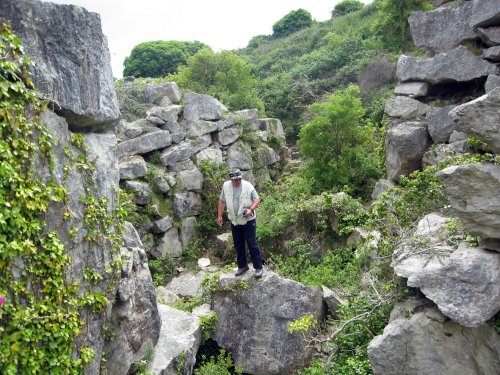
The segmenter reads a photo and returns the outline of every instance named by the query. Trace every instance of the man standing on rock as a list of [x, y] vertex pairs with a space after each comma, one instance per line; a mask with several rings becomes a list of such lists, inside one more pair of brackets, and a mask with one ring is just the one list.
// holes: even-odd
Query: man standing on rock
[[229, 180], [225, 182], [222, 189], [218, 206], [218, 223], [221, 227], [223, 223], [222, 215], [224, 208], [227, 204], [228, 217], [231, 222], [231, 226], [233, 241], [236, 249], [238, 269], [234, 276], [240, 276], [249, 270], [245, 247], [245, 242], [247, 243], [251, 256], [256, 278], [261, 278], [263, 274], [261, 253], [256, 238], [256, 217], [255, 210], [258, 206], [260, 202], [257, 192], [251, 183], [242, 179], [241, 173], [239, 169], [233, 169], [229, 174]]

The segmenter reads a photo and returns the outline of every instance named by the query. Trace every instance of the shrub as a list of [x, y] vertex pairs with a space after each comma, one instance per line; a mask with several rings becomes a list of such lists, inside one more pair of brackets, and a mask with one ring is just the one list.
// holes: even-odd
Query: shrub
[[363, 8], [365, 6], [364, 5], [361, 1], [357, 0], [343, 0], [335, 6], [331, 13], [332, 17], [336, 17], [345, 15], [359, 10]]
[[151, 272], [152, 278], [155, 286], [162, 286], [167, 284], [173, 276], [175, 267], [175, 261], [172, 256], [168, 254], [158, 259], [152, 259], [148, 261], [148, 265]]
[[204, 44], [197, 41], [192, 42], [178, 41], [151, 41], [137, 44], [132, 50], [130, 56], [125, 58], [123, 76], [144, 77], [163, 77], [168, 74], [176, 73], [179, 67], [186, 64], [188, 58], [203, 48], [209, 48]]
[[278, 38], [287, 36], [301, 29], [311, 26], [313, 22], [312, 19], [311, 14], [307, 11], [303, 9], [298, 9], [290, 12], [277, 22], [273, 26], [273, 36]]

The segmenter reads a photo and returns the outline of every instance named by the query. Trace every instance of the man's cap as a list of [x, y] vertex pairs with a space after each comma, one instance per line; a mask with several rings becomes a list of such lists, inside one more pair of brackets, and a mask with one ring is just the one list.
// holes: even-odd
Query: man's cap
[[233, 180], [236, 179], [241, 179], [242, 177], [241, 171], [237, 168], [233, 169], [229, 172], [229, 178]]

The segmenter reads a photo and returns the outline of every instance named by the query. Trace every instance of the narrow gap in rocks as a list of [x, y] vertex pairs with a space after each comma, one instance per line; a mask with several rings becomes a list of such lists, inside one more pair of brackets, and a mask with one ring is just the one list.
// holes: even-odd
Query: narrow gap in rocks
[[449, 102], [445, 104], [461, 104], [472, 100], [485, 94], [484, 85], [487, 77], [482, 77], [466, 82], [460, 82], [452, 81], [431, 86], [426, 99], [427, 104], [431, 104], [437, 100], [443, 102]]

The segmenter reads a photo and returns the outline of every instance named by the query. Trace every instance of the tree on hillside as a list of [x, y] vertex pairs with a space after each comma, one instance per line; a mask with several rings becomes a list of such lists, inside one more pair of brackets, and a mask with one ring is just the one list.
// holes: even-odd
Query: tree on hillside
[[361, 1], [357, 0], [343, 0], [343, 1], [337, 4], [332, 11], [331, 16], [332, 14], [332, 18], [335, 17], [342, 16], [359, 10], [363, 8], [365, 6], [364, 5]]
[[179, 41], [152, 41], [139, 44], [132, 49], [130, 56], [125, 58], [123, 76], [146, 77], [162, 77], [168, 74], [177, 72], [179, 66], [185, 65], [188, 58], [203, 48], [207, 48], [206, 45], [198, 41], [191, 42]]
[[289, 13], [282, 18], [273, 25], [273, 36], [279, 38], [284, 37], [291, 34], [296, 32], [301, 29], [311, 26], [313, 22], [311, 15], [309, 12], [303, 9], [298, 9]]
[[367, 196], [371, 193], [372, 183], [381, 176], [379, 159], [375, 149], [374, 128], [368, 124], [363, 124], [362, 119], [365, 112], [359, 97], [359, 88], [351, 84], [347, 89], [339, 91], [327, 98], [326, 102], [313, 104], [309, 107], [314, 116], [311, 122], [303, 126], [300, 132], [300, 150], [305, 157], [309, 158], [307, 166], [302, 172], [312, 180], [312, 184], [316, 191], [332, 190], [336, 191], [345, 190], [356, 195]]
[[208, 94], [219, 99], [231, 110], [237, 110], [249, 108], [256, 108], [263, 112], [264, 106], [262, 101], [257, 97], [256, 90], [257, 79], [253, 76], [251, 67], [246, 61], [239, 57], [234, 52], [228, 51], [214, 52], [208, 48], [200, 51], [196, 54], [188, 59], [187, 65], [180, 68], [178, 73], [169, 76], [168, 79], [177, 82], [181, 87], [195, 91]]

